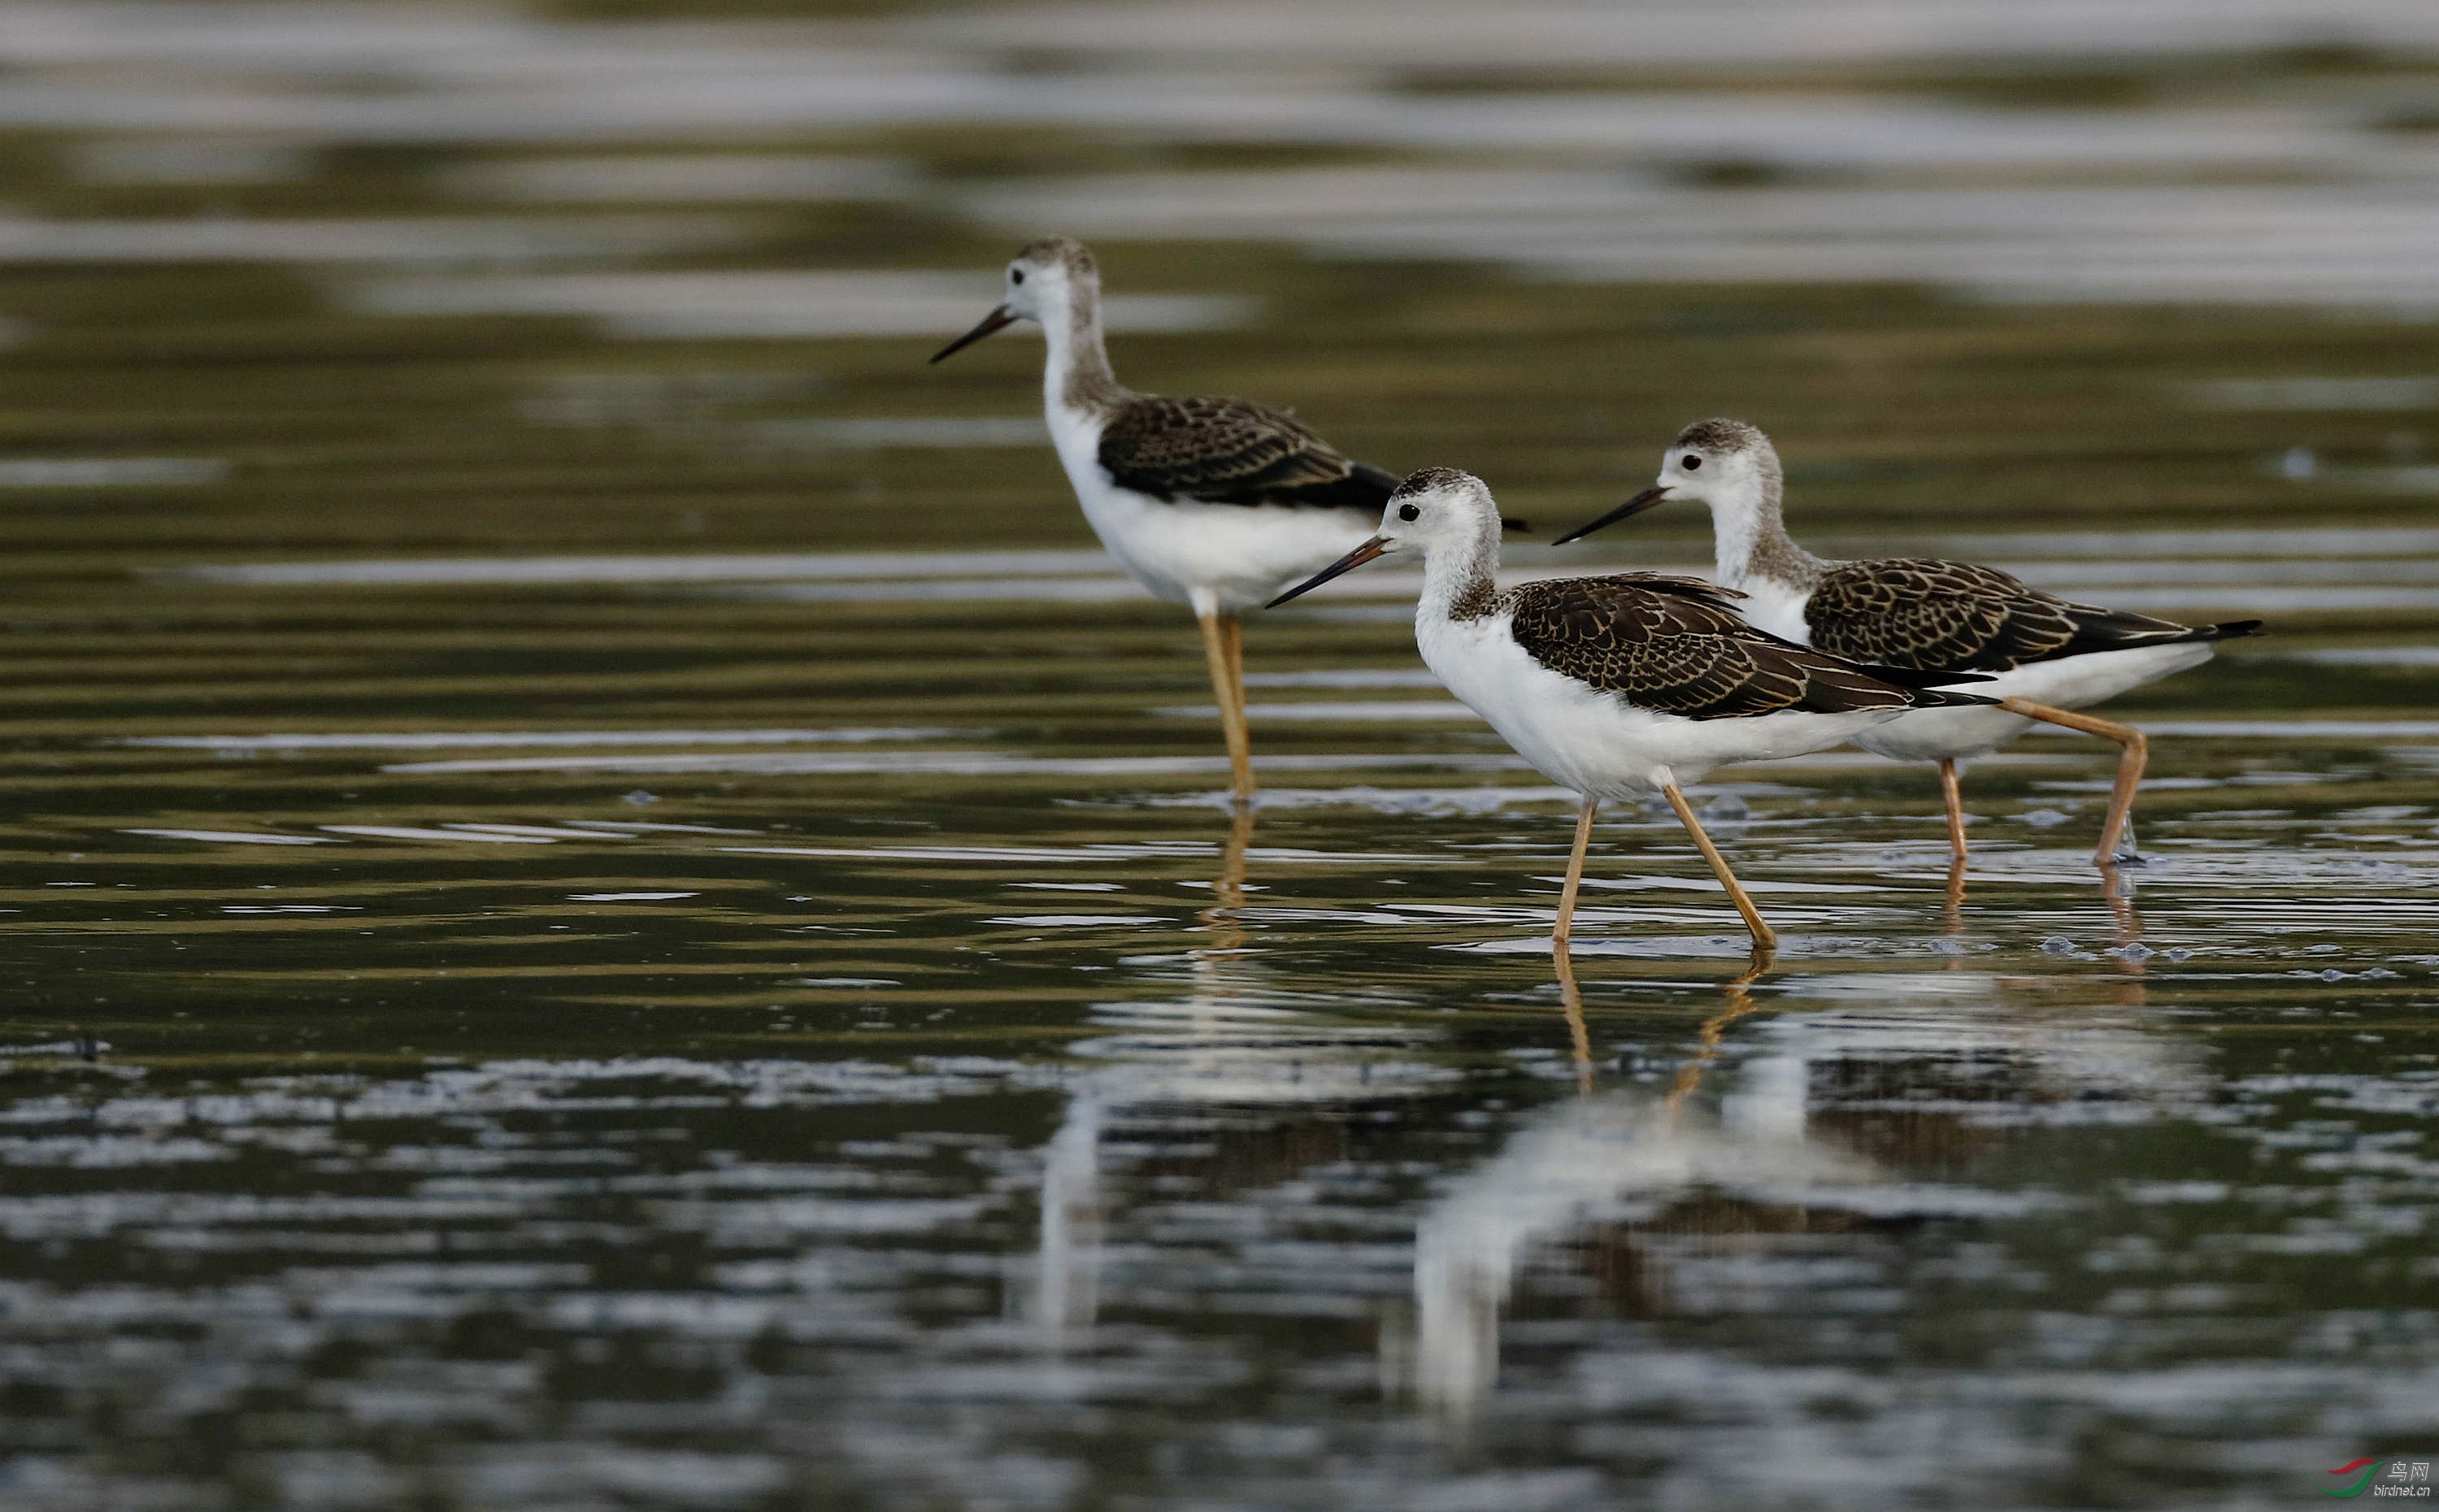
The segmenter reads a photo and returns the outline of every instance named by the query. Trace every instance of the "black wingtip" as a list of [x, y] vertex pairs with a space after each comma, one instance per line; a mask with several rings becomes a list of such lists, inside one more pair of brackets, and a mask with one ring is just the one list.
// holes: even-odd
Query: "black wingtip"
[[1965, 686], [1992, 681], [1989, 675], [1967, 671], [1912, 668], [1874, 664], [1860, 664], [1856, 669], [1880, 683], [1902, 690], [1910, 695], [1910, 705], [1918, 708], [1995, 705], [1998, 700], [1960, 690]]
[[2231, 639], [2247, 637], [2265, 633], [2265, 622], [2258, 619], [2251, 619], [2218, 623], [2209, 627], [2212, 639]]
[[1515, 534], [1529, 533], [1532, 527], [1529, 522], [1522, 519], [1503, 515], [1500, 520], [1504, 533]]
[[1913, 668], [1868, 663], [1858, 665], [1858, 670], [1880, 682], [1908, 689], [1932, 690], [1988, 682], [1993, 679], [1987, 674], [1967, 671]]

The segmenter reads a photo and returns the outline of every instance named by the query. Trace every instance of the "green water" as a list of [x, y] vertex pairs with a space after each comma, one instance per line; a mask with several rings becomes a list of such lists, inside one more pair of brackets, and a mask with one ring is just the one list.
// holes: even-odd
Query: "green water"
[[[2272, 619], [2275, 634], [2110, 707], [2162, 731], [2137, 826], [2147, 864], [2106, 884], [2087, 864], [2111, 763], [2097, 743], [2037, 736], [1970, 775], [1976, 863], [1952, 881], [1931, 776], [1851, 754], [1726, 774], [1695, 796], [1788, 947], [1748, 991], [1736, 919], [1667, 814], [1613, 810], [1598, 829], [1571, 993], [1545, 951], [1571, 809], [1472, 720], [1346, 706], [1433, 701], [1395, 601], [1332, 592], [1247, 627], [1264, 808], [1234, 824], [1191, 624], [1111, 582], [1046, 446], [848, 445], [805, 422], [1032, 415], [1039, 345], [1011, 337], [928, 368], [946, 336], [631, 339], [584, 315], [374, 313], [360, 290], [409, 268], [53, 258], [0, 264], [0, 460], [183, 459], [187, 480], [0, 488], [7, 693], [0, 894], [0, 1502], [13, 1507], [1531, 1508], [1740, 1504], [2287, 1505], [2354, 1457], [2439, 1448], [2435, 1151], [2439, 547], [2418, 483], [2433, 404], [2233, 410], [2194, 401], [2211, 382], [2427, 375], [2430, 328], [2364, 313], [1986, 304], [1915, 287], [1556, 284], [1467, 264], [1320, 258], [1271, 243], [1103, 243], [1113, 292], [1254, 300], [1241, 325], [1113, 339], [1129, 382], [1284, 400], [1352, 454], [1392, 468], [1464, 465], [1546, 536], [1640, 488], [1680, 422], [1733, 412], [1779, 438], [1797, 532], [1828, 550], [1957, 549], [2140, 609]], [[328, 147], [265, 183], [97, 186], [56, 131], [7, 134], [0, 190], [52, 220], [474, 215], [436, 185], [521, 153], [499, 144]], [[924, 200], [723, 209], [722, 228], [584, 268], [960, 272], [982, 313], [1010, 240]], [[1024, 173], [1337, 162], [1340, 157], [919, 124], [788, 135], [789, 149], [906, 158], [951, 186]], [[1702, 562], [1701, 519], [1663, 513], [1565, 558], [1611, 566]], [[547, 211], [564, 224], [699, 213], [615, 205]], [[991, 553], [933, 574], [866, 553]], [[672, 559], [823, 557], [681, 574]], [[506, 582], [466, 563], [573, 560]], [[419, 564], [352, 581], [329, 563]]]

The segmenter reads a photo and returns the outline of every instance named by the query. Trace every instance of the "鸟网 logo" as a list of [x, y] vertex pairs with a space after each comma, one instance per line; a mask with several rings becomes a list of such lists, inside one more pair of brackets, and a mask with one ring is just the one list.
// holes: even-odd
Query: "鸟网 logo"
[[2389, 1456], [2357, 1459], [2326, 1472], [2341, 1479], [2340, 1484], [2325, 1487], [2328, 1495], [2350, 1499], [2362, 1497], [2428, 1499], [2431, 1496], [2430, 1459]]

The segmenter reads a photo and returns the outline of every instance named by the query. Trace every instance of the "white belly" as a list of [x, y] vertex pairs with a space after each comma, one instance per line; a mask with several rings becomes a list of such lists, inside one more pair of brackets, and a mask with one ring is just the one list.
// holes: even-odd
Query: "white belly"
[[[2213, 644], [2190, 642], [2093, 653], [2036, 663], [1993, 675], [1990, 682], [1961, 685], [1958, 690], [1994, 699], [2013, 696], [2071, 710], [2084, 707], [2211, 659]], [[1916, 710], [1853, 741], [1866, 751], [1898, 760], [1961, 759], [1985, 755], [2020, 736], [2034, 721], [2001, 710], [1978, 707]]]
[[1097, 460], [1098, 430], [1051, 414], [1051, 428], [1064, 467], [1089, 525], [1113, 557], [1133, 579], [1161, 599], [1190, 606], [1207, 600], [1223, 614], [1260, 606], [1335, 561], [1374, 534], [1379, 522], [1361, 510], [1347, 509], [1166, 502], [1114, 486]]
[[1782, 638], [1808, 646], [1811, 633], [1803, 614], [1810, 596], [1809, 591], [1789, 587], [1771, 578], [1755, 576], [1730, 584], [1747, 596], [1736, 603], [1736, 612], [1750, 624]]
[[1546, 778], [1593, 798], [1622, 799], [1699, 782], [1716, 767], [1732, 762], [1780, 758], [1825, 749], [1896, 718], [1900, 710], [1827, 715], [1799, 712], [1699, 720], [1634, 708], [1616, 695], [1601, 692], [1544, 667], [1513, 641], [1506, 615], [1469, 621], [1437, 622], [1417, 616], [1417, 642], [1427, 664], [1454, 695], [1487, 720]]

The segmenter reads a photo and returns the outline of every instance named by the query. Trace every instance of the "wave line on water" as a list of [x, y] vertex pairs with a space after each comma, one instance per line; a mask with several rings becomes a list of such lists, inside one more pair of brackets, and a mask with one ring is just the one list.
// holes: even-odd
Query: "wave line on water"
[[250, 736], [158, 736], [124, 738], [111, 743], [131, 747], [224, 751], [569, 747], [626, 745], [685, 745], [840, 743], [928, 739], [978, 732], [934, 727], [851, 727], [831, 729], [655, 730], [631, 731], [501, 731], [283, 733]]
[[154, 577], [252, 587], [374, 584], [406, 586], [507, 583], [563, 584], [904, 578], [1064, 576], [1108, 570], [1110, 560], [1098, 550], [1009, 550], [1004, 551], [588, 556], [331, 560], [198, 565], [157, 569]]
[[[1017, 864], [1070, 863], [1152, 859], [1206, 859], [1220, 853], [1220, 847], [1209, 842], [1185, 842], [1143, 844], [1097, 844], [1068, 847], [967, 845], [913, 845], [898, 847], [718, 846], [719, 853], [856, 860], [983, 862]], [[1468, 857], [1320, 851], [1289, 847], [1256, 847], [1246, 852], [1248, 862], [1321, 864], [1360, 863], [1393, 863], [1402, 865], [1471, 865]]]
[[[1017, 775], [1129, 776], [1133, 775], [1202, 775], [1227, 772], [1225, 756], [1024, 757], [988, 752], [905, 752], [870, 756], [817, 752], [647, 756], [524, 757], [392, 763], [379, 769], [386, 774], [410, 774], [528, 772], [721, 773], [824, 775], [900, 774], [972, 776]], [[1275, 772], [1359, 771], [1390, 768], [1441, 769], [1487, 772], [1523, 770], [1522, 758], [1505, 755], [1403, 753], [1256, 756], [1255, 769]]]
[[299, 836], [270, 833], [174, 828], [125, 828], [118, 833], [148, 837], [205, 842], [279, 845], [313, 845], [344, 843], [327, 836]]

